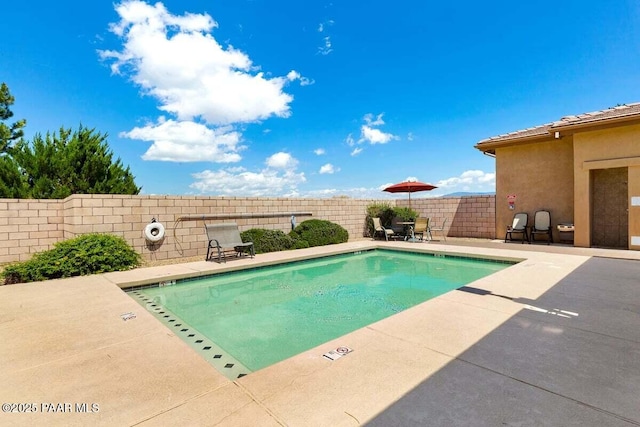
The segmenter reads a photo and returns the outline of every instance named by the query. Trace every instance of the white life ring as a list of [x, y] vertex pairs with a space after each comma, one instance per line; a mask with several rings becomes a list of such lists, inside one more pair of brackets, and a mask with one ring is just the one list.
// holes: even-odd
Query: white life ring
[[150, 242], [157, 242], [163, 239], [165, 234], [165, 230], [163, 224], [158, 222], [152, 222], [147, 225], [144, 232], [146, 240]]

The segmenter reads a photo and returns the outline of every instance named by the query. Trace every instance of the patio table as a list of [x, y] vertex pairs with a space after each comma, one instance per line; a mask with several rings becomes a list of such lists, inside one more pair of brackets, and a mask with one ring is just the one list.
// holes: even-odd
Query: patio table
[[[398, 225], [404, 225], [409, 231], [409, 233], [406, 233], [405, 240], [406, 241], [414, 242], [418, 241], [415, 237], [413, 225], [414, 227], [415, 223], [416, 222], [409, 221], [405, 221], [407, 222], [397, 222]], [[411, 236], [409, 239], [409, 235]]]

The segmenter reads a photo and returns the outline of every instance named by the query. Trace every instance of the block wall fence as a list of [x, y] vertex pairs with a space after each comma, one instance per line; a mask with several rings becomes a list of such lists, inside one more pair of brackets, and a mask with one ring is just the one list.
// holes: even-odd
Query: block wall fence
[[[339, 224], [348, 231], [350, 240], [369, 238], [365, 222], [367, 206], [373, 203], [386, 203], [399, 206], [408, 206], [408, 199], [390, 200], [335, 198], [327, 199], [173, 196], [84, 195], [74, 195], [61, 200], [0, 199], [0, 264], [27, 260], [35, 253], [52, 248], [56, 242], [91, 232], [108, 233], [124, 237], [146, 261], [174, 259], [206, 255], [206, 237], [203, 224], [224, 221], [235, 221], [242, 231], [252, 228], [278, 229], [287, 232], [291, 230], [291, 213], [306, 214], [295, 217], [297, 224], [309, 218], [328, 220]], [[412, 198], [411, 207], [438, 226], [447, 217], [446, 235], [452, 237], [495, 238], [495, 195], [440, 198]], [[152, 245], [146, 241], [143, 232], [153, 217], [165, 226], [165, 238]]]

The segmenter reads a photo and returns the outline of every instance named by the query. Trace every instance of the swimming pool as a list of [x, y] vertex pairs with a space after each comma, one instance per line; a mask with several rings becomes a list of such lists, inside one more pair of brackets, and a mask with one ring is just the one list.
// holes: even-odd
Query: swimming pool
[[513, 263], [430, 254], [405, 252], [377, 249], [230, 273], [225, 273], [179, 282], [170, 286], [156, 286], [130, 291], [130, 295], [168, 326], [226, 376], [234, 379], [275, 363], [375, 322], [509, 266]]

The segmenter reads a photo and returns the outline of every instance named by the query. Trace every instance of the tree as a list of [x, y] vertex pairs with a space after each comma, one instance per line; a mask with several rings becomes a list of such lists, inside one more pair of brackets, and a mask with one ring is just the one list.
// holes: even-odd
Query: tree
[[18, 165], [12, 157], [6, 154], [2, 154], [0, 157], [0, 198], [23, 198], [27, 197], [28, 191], [28, 187]]
[[15, 99], [11, 94], [7, 85], [3, 82], [0, 86], [0, 154], [8, 151], [12, 143], [23, 137], [24, 133], [22, 129], [26, 124], [26, 120], [23, 119], [16, 122], [9, 126], [1, 122], [3, 122], [9, 119], [14, 115], [9, 106], [14, 105]]
[[74, 132], [70, 129], [61, 128], [58, 134], [47, 133], [44, 138], [37, 133], [31, 143], [21, 140], [12, 151], [12, 155], [16, 161], [29, 188], [26, 198], [52, 198], [61, 199], [73, 194], [138, 194], [140, 190], [135, 183], [129, 167], [125, 168], [119, 157], [115, 162], [112, 160], [113, 154], [108, 148], [107, 135], [81, 126]]

